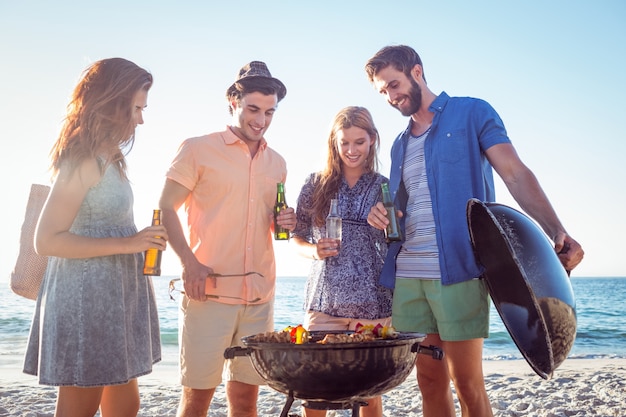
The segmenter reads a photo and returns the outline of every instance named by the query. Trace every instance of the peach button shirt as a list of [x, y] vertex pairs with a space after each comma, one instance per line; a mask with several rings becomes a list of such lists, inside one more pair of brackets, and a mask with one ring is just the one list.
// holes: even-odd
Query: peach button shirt
[[[285, 181], [287, 172], [285, 159], [269, 147], [264, 138], [253, 160], [246, 144], [228, 128], [224, 131], [188, 139], [182, 143], [166, 175], [170, 179], [180, 184], [191, 191], [184, 204], [188, 226], [188, 236], [190, 247], [200, 262], [212, 268], [215, 272], [225, 274], [238, 274], [251, 271], [260, 272], [264, 278], [255, 274], [244, 277], [218, 277], [216, 289], [207, 281], [207, 294], [235, 296], [250, 300], [260, 298], [259, 303], [270, 302], [274, 297], [276, 271], [271, 227], [271, 217], [276, 197], [276, 183]], [[242, 301], [219, 297], [216, 301], [228, 304], [242, 304]]]

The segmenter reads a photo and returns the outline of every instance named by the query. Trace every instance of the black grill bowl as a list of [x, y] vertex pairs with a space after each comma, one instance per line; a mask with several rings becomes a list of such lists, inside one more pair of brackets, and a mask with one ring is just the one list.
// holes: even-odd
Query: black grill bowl
[[574, 294], [568, 275], [557, 256], [551, 242], [539, 227], [523, 213], [504, 205], [495, 203], [485, 203], [472, 198], [467, 204], [467, 217], [471, 240], [478, 260], [486, 268], [483, 277], [487, 283], [491, 298], [510, 335], [524, 357], [537, 374], [545, 379], [550, 379], [554, 371], [566, 358], [573, 345], [576, 334], [576, 312]]
[[[255, 369], [270, 387], [280, 392], [305, 400], [340, 402], [363, 400], [380, 395], [402, 383], [411, 372], [414, 366], [420, 342], [424, 340], [425, 335], [417, 333], [401, 333], [397, 339], [379, 340], [368, 342], [329, 344], [310, 343], [300, 344], [259, 342], [257, 336], [250, 336], [241, 338]], [[312, 341], [321, 339], [327, 332], [311, 332]]]

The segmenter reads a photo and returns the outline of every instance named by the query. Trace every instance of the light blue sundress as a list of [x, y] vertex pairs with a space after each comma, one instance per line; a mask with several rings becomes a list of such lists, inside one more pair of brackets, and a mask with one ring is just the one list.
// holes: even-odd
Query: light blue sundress
[[[47, 385], [84, 387], [123, 384], [134, 378], [151, 372], [153, 364], [161, 360], [159, 324], [152, 279], [142, 274], [143, 255], [138, 253], [81, 259], [49, 257], [47, 270], [37, 300], [23, 367], [25, 373], [39, 376], [39, 383]], [[71, 228], [71, 233], [98, 238], [131, 236], [137, 232], [133, 217], [133, 194], [129, 183], [114, 166], [109, 166], [99, 184], [89, 190]]]

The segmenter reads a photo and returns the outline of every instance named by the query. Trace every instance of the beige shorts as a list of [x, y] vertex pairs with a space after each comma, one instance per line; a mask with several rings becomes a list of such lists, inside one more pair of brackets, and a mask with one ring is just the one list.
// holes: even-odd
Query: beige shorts
[[224, 358], [224, 351], [229, 347], [243, 345], [240, 338], [273, 330], [273, 302], [257, 305], [232, 305], [220, 303], [214, 301], [198, 302], [182, 296], [179, 313], [179, 336], [181, 384], [192, 389], [209, 389], [217, 387], [223, 381], [237, 381], [254, 385], [262, 385], [266, 383], [254, 369], [249, 356], [239, 356], [229, 361]]
[[391, 317], [372, 320], [351, 318], [336, 317], [321, 312], [311, 311], [306, 312], [303, 327], [309, 331], [328, 330], [355, 330], [356, 324], [360, 323], [364, 325], [375, 325], [379, 323], [384, 326], [391, 326]]

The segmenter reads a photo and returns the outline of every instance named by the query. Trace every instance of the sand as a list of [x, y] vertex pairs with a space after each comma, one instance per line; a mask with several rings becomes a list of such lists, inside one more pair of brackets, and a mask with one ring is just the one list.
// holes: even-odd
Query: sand
[[[553, 417], [570, 416], [582, 417], [595, 416], [626, 417], [626, 359], [598, 359], [568, 359], [556, 370], [552, 379], [545, 380], [536, 375], [524, 360], [496, 361], [484, 361], [486, 385], [495, 417], [514, 416]], [[5, 357], [0, 360], [0, 416], [53, 417], [57, 388], [38, 385], [36, 378], [21, 373], [21, 357]], [[144, 417], [153, 416], [174, 417], [180, 394], [176, 364], [172, 361], [156, 364], [152, 374], [139, 378], [142, 405], [138, 416]], [[402, 384], [383, 395], [384, 413], [385, 417], [422, 416], [421, 398], [413, 372]], [[258, 408], [258, 416], [279, 416], [286, 401], [285, 395], [265, 386], [260, 389]], [[210, 417], [227, 417], [227, 410], [223, 386], [219, 386], [209, 412]], [[328, 410], [328, 417], [351, 416], [351, 412]], [[300, 414], [297, 399], [289, 414]], [[457, 402], [457, 415], [461, 416]]]

